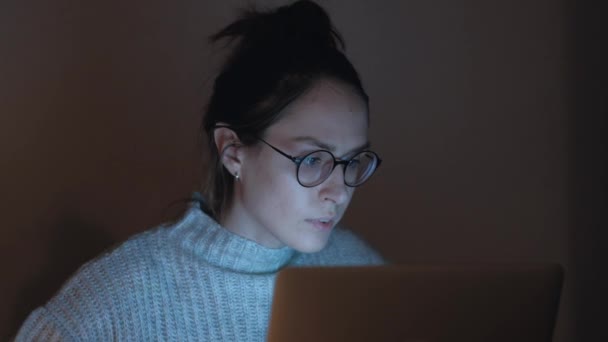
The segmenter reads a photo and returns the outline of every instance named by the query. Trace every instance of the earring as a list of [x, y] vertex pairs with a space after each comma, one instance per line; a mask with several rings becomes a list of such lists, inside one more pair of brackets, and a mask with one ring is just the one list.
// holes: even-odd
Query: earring
[[234, 176], [237, 181], [239, 181], [240, 177], [239, 179], [239, 175], [237, 171], [236, 173], [235, 171]]

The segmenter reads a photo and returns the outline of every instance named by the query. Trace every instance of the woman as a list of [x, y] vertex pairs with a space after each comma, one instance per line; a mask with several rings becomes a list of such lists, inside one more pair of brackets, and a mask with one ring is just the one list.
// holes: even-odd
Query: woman
[[16, 341], [41, 340], [206, 340], [261, 341], [266, 335], [275, 277], [280, 269], [290, 266], [366, 265], [382, 263], [382, 258], [350, 232], [335, 227], [347, 208], [355, 189], [369, 178], [380, 164], [379, 156], [368, 150], [368, 99], [356, 71], [340, 50], [342, 42], [324, 11], [311, 1], [300, 1], [267, 13], [251, 11], [212, 37], [213, 42], [224, 39], [237, 42], [233, 52], [217, 78], [203, 125], [209, 140], [212, 171], [202, 198], [195, 202], [180, 220], [140, 234], [82, 267], [46, 305], [34, 311], [21, 328]]

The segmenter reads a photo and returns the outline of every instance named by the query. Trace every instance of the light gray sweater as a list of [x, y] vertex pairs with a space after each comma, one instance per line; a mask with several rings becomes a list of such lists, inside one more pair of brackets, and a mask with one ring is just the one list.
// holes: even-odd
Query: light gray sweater
[[114, 341], [263, 341], [266, 337], [276, 272], [288, 266], [366, 265], [383, 263], [381, 257], [351, 232], [337, 228], [333, 232], [325, 249], [318, 253], [302, 254], [288, 248], [270, 249], [231, 233], [207, 215], [197, 206], [192, 206], [178, 222], [162, 226], [135, 236], [117, 248], [84, 265], [47, 304], [32, 312], [20, 329], [15, 341], [56, 341], [61, 340]]

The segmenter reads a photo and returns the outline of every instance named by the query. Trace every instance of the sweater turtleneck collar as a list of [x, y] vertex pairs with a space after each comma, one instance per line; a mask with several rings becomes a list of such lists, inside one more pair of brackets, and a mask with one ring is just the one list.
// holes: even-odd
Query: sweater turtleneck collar
[[255, 242], [235, 234], [222, 227], [219, 223], [202, 211], [198, 205], [192, 205], [181, 220], [176, 223], [171, 233], [174, 242], [179, 244], [181, 249], [194, 254], [210, 264], [223, 268], [239, 272], [254, 273], [273, 273], [285, 266], [295, 257], [296, 251], [289, 247], [274, 249], [265, 247]]

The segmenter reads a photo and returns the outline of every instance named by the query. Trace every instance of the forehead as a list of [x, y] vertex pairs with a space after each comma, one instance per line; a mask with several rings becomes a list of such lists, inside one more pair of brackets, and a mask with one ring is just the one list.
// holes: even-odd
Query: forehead
[[339, 149], [347, 149], [367, 143], [368, 117], [367, 106], [363, 99], [349, 86], [328, 80], [321, 80], [306, 93], [301, 96], [284, 109], [284, 114], [280, 120], [269, 128], [266, 135], [283, 140], [293, 140], [299, 137], [312, 137], [327, 144], [335, 146]]

